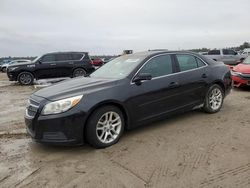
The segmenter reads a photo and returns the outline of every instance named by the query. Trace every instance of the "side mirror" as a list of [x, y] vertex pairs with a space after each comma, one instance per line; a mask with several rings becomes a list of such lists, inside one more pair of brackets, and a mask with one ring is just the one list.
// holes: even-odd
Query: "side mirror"
[[139, 85], [141, 84], [141, 81], [147, 80], [151, 80], [152, 79], [152, 75], [148, 73], [140, 73], [137, 75], [136, 76], [133, 80], [133, 82]]
[[39, 58], [39, 60], [37, 60], [38, 64], [42, 64], [42, 62]]

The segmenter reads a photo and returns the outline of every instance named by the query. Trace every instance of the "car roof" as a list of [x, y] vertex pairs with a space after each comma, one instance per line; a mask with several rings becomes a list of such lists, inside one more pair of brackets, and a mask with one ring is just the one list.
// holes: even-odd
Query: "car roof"
[[[45, 53], [48, 54], [58, 54], [69, 53], [73, 53], [80, 54], [78, 53], [84, 54], [82, 53], [87, 54], [89, 53], [87, 52], [82, 52], [70, 51], [67, 51], [63, 52], [55, 52]], [[45, 54], [44, 53], [44, 55], [45, 55]]]
[[203, 55], [190, 51], [175, 51], [159, 50], [148, 50], [150, 51], [136, 52], [137, 53], [127, 55], [127, 56], [131, 56], [132, 57], [133, 55], [137, 56], [141, 56], [145, 58], [151, 58], [153, 56], [163, 54], [181, 54], [179, 53], [184, 54], [182, 53], [186, 54], [190, 54], [195, 56], [198, 57], [204, 61], [208, 64], [215, 64], [216, 62], [210, 59]]
[[30, 61], [32, 60], [24, 59], [16, 59], [14, 60], [11, 61]]
[[[160, 50], [149, 50], [147, 51], [133, 53], [135, 54], [134, 55], [148, 56], [162, 54], [171, 54], [175, 53], [173, 54], [182, 53], [186, 53], [196, 55], [200, 57], [200, 54], [190, 51], [176, 51]], [[133, 55], [133, 54], [129, 54], [129, 55]]]

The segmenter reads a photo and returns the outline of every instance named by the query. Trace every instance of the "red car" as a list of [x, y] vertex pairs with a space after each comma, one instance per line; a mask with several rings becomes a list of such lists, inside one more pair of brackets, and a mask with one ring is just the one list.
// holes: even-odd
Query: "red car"
[[101, 60], [103, 59], [97, 58], [96, 59], [92, 59], [92, 65], [97, 66], [101, 66], [105, 63]]
[[250, 86], [250, 56], [248, 56], [243, 62], [239, 64], [234, 67], [233, 68], [231, 72], [232, 72], [232, 76], [233, 84], [235, 87], [246, 86]]

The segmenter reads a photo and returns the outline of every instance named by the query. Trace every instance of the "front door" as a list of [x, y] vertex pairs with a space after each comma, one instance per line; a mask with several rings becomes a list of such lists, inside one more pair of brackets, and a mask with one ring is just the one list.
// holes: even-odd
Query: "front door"
[[57, 77], [57, 64], [55, 59], [55, 55], [53, 54], [49, 54], [42, 56], [36, 64], [36, 69], [35, 73], [37, 78], [39, 79], [46, 78], [53, 78]]
[[223, 62], [226, 64], [231, 65], [235, 64], [238, 59], [239, 61], [237, 53], [235, 51], [228, 49], [224, 49], [222, 50], [223, 52]]
[[131, 93], [135, 93], [128, 101], [129, 110], [135, 113], [131, 114], [132, 118], [130, 119], [135, 119], [135, 124], [139, 124], [146, 120], [166, 114], [174, 110], [178, 107], [179, 94], [178, 75], [174, 74], [175, 70], [175, 67], [172, 60], [172, 56], [168, 54], [159, 55], [150, 59], [140, 70], [136, 75], [143, 73], [148, 73], [152, 75], [152, 80], [144, 81], [140, 84], [131, 83]]

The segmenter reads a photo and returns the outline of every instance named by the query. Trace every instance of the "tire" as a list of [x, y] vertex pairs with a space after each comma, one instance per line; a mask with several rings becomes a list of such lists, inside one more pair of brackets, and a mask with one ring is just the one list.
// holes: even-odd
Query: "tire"
[[32, 85], [34, 80], [34, 77], [32, 73], [28, 72], [21, 72], [18, 76], [18, 82], [22, 85]]
[[224, 96], [224, 92], [222, 88], [217, 84], [213, 84], [209, 89], [206, 95], [204, 104], [203, 109], [206, 113], [212, 113], [210, 114], [220, 111], [221, 108], [223, 104]]
[[73, 72], [73, 77], [86, 76], [87, 75], [86, 71], [82, 68], [76, 68]]
[[5, 66], [3, 69], [2, 67], [2, 72], [4, 72], [4, 74], [7, 70], [7, 68]]
[[[92, 146], [96, 148], [103, 148], [108, 147], [118, 142], [123, 133], [125, 123], [123, 114], [120, 109], [114, 106], [103, 106], [96, 110], [90, 117], [87, 123], [85, 130], [85, 136], [88, 143]], [[111, 115], [113, 122], [110, 119], [110, 115]]]

